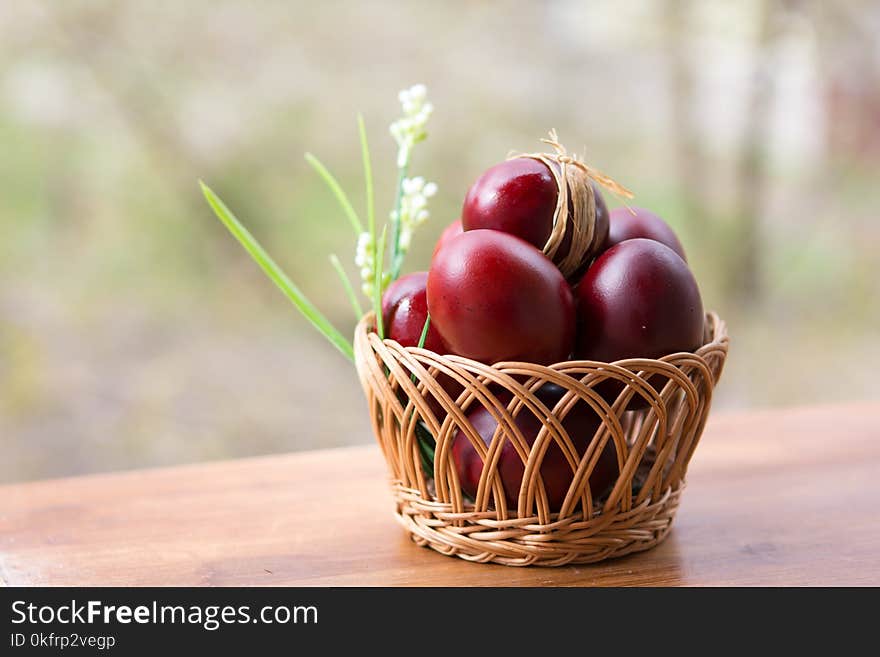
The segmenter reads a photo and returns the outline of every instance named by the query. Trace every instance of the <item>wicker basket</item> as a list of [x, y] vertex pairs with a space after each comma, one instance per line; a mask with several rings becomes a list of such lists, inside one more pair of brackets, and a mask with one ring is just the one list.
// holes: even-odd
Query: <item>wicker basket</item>
[[[588, 361], [567, 361], [547, 367], [529, 363], [505, 362], [490, 366], [465, 358], [401, 345], [375, 335], [373, 315], [366, 315], [355, 330], [355, 351], [357, 370], [369, 404], [372, 426], [390, 470], [397, 519], [417, 544], [471, 561], [520, 566], [588, 563], [649, 549], [667, 537], [682, 493], [687, 466], [698, 442], [709, 411], [713, 388], [722, 371], [729, 342], [724, 322], [712, 313], [707, 315], [704, 345], [694, 353], [675, 353], [659, 359], [631, 359], [610, 364]], [[541, 460], [553, 440], [565, 451], [573, 476], [565, 499], [558, 511], [552, 513], [540, 475]], [[460, 429], [483, 452], [484, 472], [473, 500], [464, 496], [452, 458], [451, 442]], [[497, 456], [504, 441], [513, 441], [526, 466], [516, 508], [508, 508], [497, 471]], [[586, 451], [579, 457], [561, 422], [574, 405], [587, 403], [602, 420]], [[612, 487], [598, 499], [592, 499], [588, 480], [608, 440], [613, 442], [620, 471]], [[487, 450], [466, 417], [478, 405], [487, 407], [500, 424]], [[518, 431], [513, 419], [521, 412], [533, 412], [543, 425], [531, 448]], [[554, 408], [546, 408], [533, 393], [547, 382], [559, 385], [567, 391]], [[433, 466], [425, 462], [424, 437], [435, 440]], [[450, 380], [455, 382], [456, 398], [448, 393]]]

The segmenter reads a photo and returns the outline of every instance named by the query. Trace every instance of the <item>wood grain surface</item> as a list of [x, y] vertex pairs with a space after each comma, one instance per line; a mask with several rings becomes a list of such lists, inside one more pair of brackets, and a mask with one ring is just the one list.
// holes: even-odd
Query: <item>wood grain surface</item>
[[207, 464], [0, 486], [0, 578], [6, 585], [343, 585], [587, 586], [591, 585], [880, 585], [880, 403], [866, 403], [712, 416], [691, 466], [682, 505], [670, 537], [655, 550], [596, 565], [525, 569], [469, 563], [414, 546], [394, 521], [384, 465], [375, 445]]

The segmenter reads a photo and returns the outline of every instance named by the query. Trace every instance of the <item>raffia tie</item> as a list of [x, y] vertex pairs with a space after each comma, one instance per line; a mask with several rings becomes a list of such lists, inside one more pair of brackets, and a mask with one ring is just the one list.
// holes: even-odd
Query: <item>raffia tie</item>
[[[551, 233], [542, 251], [554, 262], [567, 279], [578, 271], [585, 262], [596, 254], [601, 247], [604, 236], [600, 236], [596, 229], [597, 207], [592, 180], [615, 195], [629, 199], [633, 198], [632, 192], [603, 173], [587, 165], [575, 155], [570, 155], [559, 141], [555, 130], [550, 130], [549, 137], [540, 141], [553, 147], [555, 153], [513, 153], [507, 159], [530, 158], [544, 163], [551, 172], [557, 185], [558, 192]], [[559, 253], [570, 221], [572, 224], [571, 243], [566, 253]], [[569, 213], [569, 200], [572, 209]]]

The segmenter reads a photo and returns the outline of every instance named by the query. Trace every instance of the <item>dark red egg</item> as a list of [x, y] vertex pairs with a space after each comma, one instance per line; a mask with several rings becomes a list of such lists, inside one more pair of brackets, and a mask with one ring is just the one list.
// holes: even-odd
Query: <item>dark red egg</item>
[[574, 304], [571, 290], [557, 268], [537, 248], [510, 234], [493, 230], [471, 230], [449, 240], [433, 258], [427, 284], [428, 305], [433, 323], [451, 352], [487, 363], [510, 360], [547, 364], [565, 360], [571, 352], [574, 336]]
[[475, 181], [466, 194], [461, 219], [464, 230], [489, 229], [502, 231], [521, 238], [539, 249], [543, 248], [551, 234], [558, 193], [557, 182], [546, 164], [531, 158], [514, 158], [495, 165], [487, 170]]
[[683, 260], [687, 260], [682, 244], [674, 231], [664, 220], [654, 213], [643, 208], [629, 208], [617, 208], [611, 211], [609, 233], [605, 246], [606, 250], [626, 240], [640, 238], [651, 239], [666, 245], [678, 254]]
[[[560, 510], [573, 478], [573, 471], [559, 445], [554, 440], [547, 449], [541, 462], [540, 471], [551, 512]], [[472, 498], [475, 497], [483, 466], [483, 461], [463, 431], [459, 430], [453, 437], [452, 457], [463, 491]], [[570, 410], [561, 423], [572, 442], [579, 457], [583, 456], [600, 425], [599, 418], [589, 405], [581, 401]], [[511, 442], [505, 441], [497, 466], [505, 494], [507, 507], [515, 510], [526, 466]], [[589, 478], [590, 494], [595, 498], [603, 494], [614, 482], [618, 474], [618, 464], [613, 443], [609, 439]], [[497, 421], [485, 407], [480, 406], [468, 413], [468, 419], [485, 444], [489, 445], [498, 426]], [[542, 421], [527, 408], [521, 407], [513, 420], [529, 446], [533, 445], [543, 425]], [[547, 383], [535, 395], [551, 411], [565, 393], [564, 388]], [[499, 400], [506, 404], [512, 399], [509, 393], [499, 396]]]
[[464, 231], [461, 220], [459, 219], [450, 223], [442, 232], [435, 246], [432, 256], [436, 254], [444, 244]]
[[[382, 307], [385, 336], [397, 341], [403, 346], [413, 347], [418, 346], [427, 316], [428, 310], [426, 292], [428, 273], [423, 271], [405, 275], [390, 284], [383, 295]], [[442, 354], [450, 353], [437, 329], [431, 324], [423, 348]]]
[[[558, 197], [558, 188], [555, 177], [546, 164], [533, 158], [522, 157], [511, 159], [493, 166], [481, 175], [469, 189], [464, 202], [461, 219], [464, 230], [491, 229], [509, 233], [523, 239], [542, 251], [552, 233]], [[607, 239], [609, 220], [607, 205], [597, 186], [590, 181], [596, 204], [596, 220], [593, 239], [580, 256], [579, 263], [568, 278], [577, 278]], [[554, 262], [561, 263], [567, 256], [571, 247], [573, 233], [572, 202], [568, 202], [569, 221], [561, 242], [553, 257]]]
[[[389, 285], [382, 298], [383, 319], [386, 337], [394, 340], [406, 347], [418, 347], [427, 314], [426, 287], [428, 272], [414, 272], [398, 279]], [[449, 354], [450, 350], [432, 322], [423, 347], [439, 354]], [[445, 393], [454, 401], [464, 387], [443, 372], [437, 372], [435, 378]], [[444, 407], [427, 388], [423, 393], [429, 408], [439, 423], [447, 416]], [[405, 406], [408, 402], [405, 390], [401, 387], [398, 393], [399, 401]]]
[[[672, 249], [654, 240], [640, 238], [621, 242], [604, 253], [592, 264], [576, 290], [578, 309], [578, 333], [575, 358], [579, 359], [609, 362], [630, 358], [657, 358], [674, 353], [694, 351], [701, 346], [704, 326], [703, 306], [697, 284], [688, 266]], [[652, 377], [650, 383], [659, 390], [663, 381]], [[604, 386], [603, 394], [610, 390], [610, 386]]]

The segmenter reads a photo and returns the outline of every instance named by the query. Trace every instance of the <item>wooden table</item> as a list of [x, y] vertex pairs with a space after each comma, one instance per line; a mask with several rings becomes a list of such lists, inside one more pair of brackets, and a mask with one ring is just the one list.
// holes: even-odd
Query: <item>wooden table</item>
[[689, 485], [670, 537], [655, 550], [597, 565], [554, 568], [514, 568], [469, 563], [414, 546], [393, 521], [384, 465], [375, 445], [217, 463], [0, 486], [0, 580], [9, 585], [467, 585], [480, 586], [625, 585], [880, 585], [880, 402], [855, 404], [731, 415], [717, 414], [711, 419], [689, 471]]

